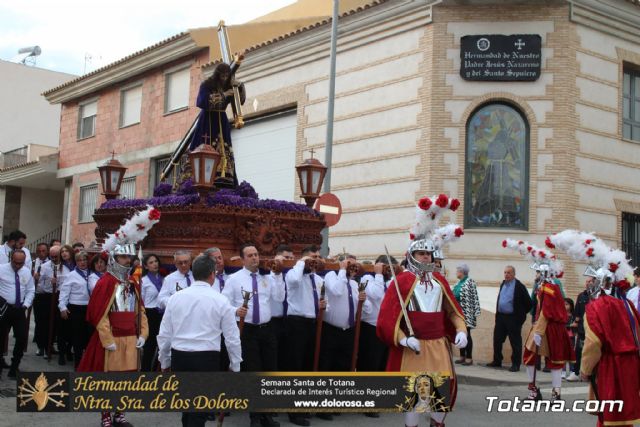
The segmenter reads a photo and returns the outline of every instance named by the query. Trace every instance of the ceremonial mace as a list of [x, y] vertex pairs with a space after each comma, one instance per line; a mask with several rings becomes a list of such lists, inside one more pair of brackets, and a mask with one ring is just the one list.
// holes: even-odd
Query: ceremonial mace
[[[362, 312], [364, 301], [358, 300], [358, 304], [356, 314], [355, 324], [354, 343], [352, 356], [351, 363], [351, 371], [355, 372], [356, 370], [358, 353], [359, 349], [359, 340], [361, 329], [361, 320]], [[364, 292], [368, 284], [368, 280], [363, 283], [358, 283], [358, 293]]]
[[[313, 371], [318, 371], [319, 365], [319, 361], [321, 342], [321, 338], [323, 322], [324, 312], [325, 308], [320, 307], [317, 316], [316, 327], [315, 348], [313, 364]], [[325, 287], [323, 282], [320, 287], [320, 302], [325, 300]], [[314, 274], [313, 272], [310, 274]]]
[[[399, 301], [401, 309], [409, 334], [411, 334], [407, 338], [415, 337], [413, 329], [411, 325], [405, 305], [401, 294], [399, 288], [399, 284], [396, 277], [394, 269], [390, 267], [390, 271], [392, 275], [392, 281], [395, 282], [395, 287]], [[388, 249], [385, 244], [385, 251], [389, 265], [391, 266], [393, 265], [389, 254]], [[417, 351], [414, 353], [418, 354], [421, 352]]]
[[52, 358], [54, 328], [56, 304], [57, 280], [57, 273], [58, 265], [54, 264], [52, 260], [53, 279], [54, 277], [55, 281], [52, 285], [52, 290], [50, 304], [49, 326], [48, 345], [47, 349], [48, 353], [48, 362], [50, 362]]

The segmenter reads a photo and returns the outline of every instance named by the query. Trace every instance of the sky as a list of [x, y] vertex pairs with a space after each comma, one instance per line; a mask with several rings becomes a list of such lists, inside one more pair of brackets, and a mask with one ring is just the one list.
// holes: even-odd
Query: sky
[[9, 61], [15, 60], [19, 48], [37, 45], [43, 50], [36, 60], [37, 67], [78, 75], [86, 73], [190, 28], [216, 26], [221, 19], [228, 25], [243, 23], [295, 2], [295, 0], [189, 0], [166, 2], [159, 0], [114, 0], [101, 2], [72, 0], [0, 0], [0, 59]]

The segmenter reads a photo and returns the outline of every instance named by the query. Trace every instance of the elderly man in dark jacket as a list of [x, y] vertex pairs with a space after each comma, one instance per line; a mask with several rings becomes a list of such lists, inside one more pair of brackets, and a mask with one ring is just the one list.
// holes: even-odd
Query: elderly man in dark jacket
[[504, 280], [500, 287], [497, 304], [493, 340], [494, 353], [492, 362], [486, 365], [490, 367], [500, 368], [502, 365], [502, 345], [508, 335], [512, 350], [512, 365], [509, 371], [514, 372], [519, 371], [522, 358], [522, 347], [521, 328], [526, 319], [526, 315], [532, 309], [532, 303], [526, 287], [520, 281], [515, 278], [515, 268], [509, 265], [504, 268]]

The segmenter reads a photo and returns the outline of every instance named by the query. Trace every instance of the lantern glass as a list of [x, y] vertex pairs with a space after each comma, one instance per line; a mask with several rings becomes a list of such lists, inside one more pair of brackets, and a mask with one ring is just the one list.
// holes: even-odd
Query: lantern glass
[[308, 188], [307, 184], [308, 180], [308, 171], [304, 169], [300, 175], [301, 185], [301, 189], [303, 194], [307, 194], [309, 189]]
[[316, 169], [315, 169], [313, 170], [312, 171], [312, 190], [315, 194], [319, 194], [320, 192], [320, 184], [321, 171]]
[[194, 174], [193, 175], [195, 183], [198, 184], [201, 182], [200, 169], [200, 162], [198, 158], [197, 157], [193, 163], [194, 170]]
[[102, 185], [103, 191], [108, 186], [107, 175], [107, 171], [104, 169], [100, 172], [101, 176]]
[[214, 174], [215, 172], [214, 167], [215, 159], [213, 158], [205, 158], [204, 172], [205, 178], [206, 183], [209, 184], [213, 183]]
[[120, 180], [121, 171], [117, 170], [113, 170], [112, 169], [111, 174], [110, 186], [108, 191], [113, 192], [115, 192], [117, 189], [119, 178]]

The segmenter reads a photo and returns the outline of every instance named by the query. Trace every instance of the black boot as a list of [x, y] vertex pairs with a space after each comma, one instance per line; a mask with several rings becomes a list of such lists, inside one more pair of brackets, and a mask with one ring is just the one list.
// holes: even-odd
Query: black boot
[[18, 371], [19, 362], [17, 363], [13, 361], [9, 369], [8, 374], [8, 378], [15, 380], [17, 375]]

